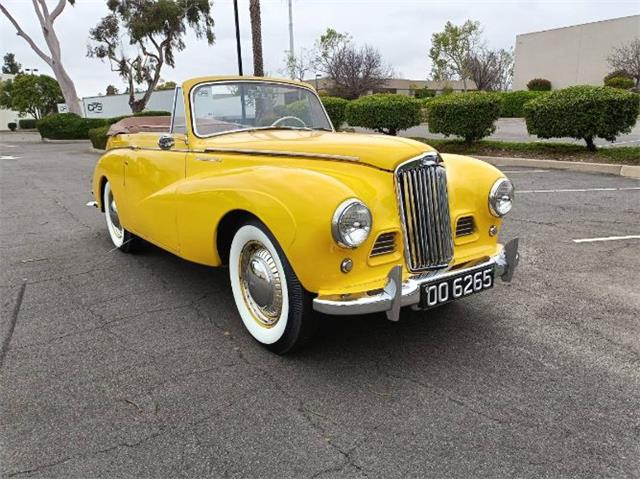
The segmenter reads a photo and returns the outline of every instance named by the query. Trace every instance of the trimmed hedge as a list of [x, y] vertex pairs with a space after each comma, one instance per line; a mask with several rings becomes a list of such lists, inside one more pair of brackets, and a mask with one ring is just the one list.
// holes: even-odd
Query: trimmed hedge
[[605, 86], [621, 89], [627, 90], [632, 88], [635, 86], [635, 82], [632, 78], [619, 76], [617, 77], [611, 77], [605, 81]]
[[35, 129], [36, 127], [36, 119], [19, 119], [18, 124], [20, 129]]
[[440, 133], [446, 136], [452, 135], [464, 138], [468, 144], [491, 134], [495, 131], [495, 121], [500, 117], [501, 107], [500, 96], [493, 93], [481, 92], [466, 92], [437, 97], [429, 103], [427, 115], [430, 133]]
[[84, 118], [72, 113], [57, 114], [46, 117], [36, 122], [36, 127], [43, 138], [54, 139], [90, 139], [89, 134], [89, 130], [104, 126], [108, 126], [113, 124], [120, 120], [133, 116], [169, 116], [171, 112], [161, 111], [144, 111], [133, 115], [127, 115], [103, 119], [104, 118]]
[[524, 117], [524, 105], [529, 101], [539, 97], [539, 96], [548, 94], [547, 92], [541, 91], [536, 91], [518, 90], [520, 91], [500, 92], [496, 93], [500, 96], [501, 102], [501, 117], [512, 118], [519, 118]]
[[105, 119], [92, 119], [84, 118], [72, 113], [64, 113], [48, 116], [36, 122], [36, 126], [43, 138], [54, 139], [88, 139], [88, 132], [90, 129], [105, 125]]
[[640, 95], [609, 87], [597, 87], [584, 85], [558, 90], [527, 103], [524, 108], [528, 132], [542, 138], [567, 137], [585, 140], [588, 150], [595, 150], [594, 138], [599, 137], [612, 142], [618, 135], [628, 133], [635, 124], [640, 111]]
[[346, 117], [346, 108], [349, 102], [345, 99], [338, 97], [326, 96], [322, 96], [321, 100], [333, 125], [335, 129], [339, 129], [344, 122]]
[[540, 78], [534, 78], [527, 83], [528, 90], [533, 91], [551, 91], [551, 83], [549, 80]]
[[110, 127], [110, 125], [103, 126], [91, 129], [88, 132], [88, 136], [94, 148], [104, 150], [106, 149], [108, 138], [107, 133]]
[[407, 129], [420, 124], [421, 119], [420, 115], [421, 103], [413, 98], [408, 96], [393, 94], [377, 94], [361, 97], [348, 103], [346, 110], [346, 120], [349, 125], [373, 129], [381, 133], [396, 135], [398, 131]]

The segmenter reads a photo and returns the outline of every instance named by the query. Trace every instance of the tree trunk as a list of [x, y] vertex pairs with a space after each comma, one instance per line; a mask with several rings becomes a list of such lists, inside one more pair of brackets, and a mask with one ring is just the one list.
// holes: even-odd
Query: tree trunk
[[261, 25], [260, 0], [250, 0], [249, 11], [250, 9], [250, 17], [252, 36], [253, 59], [254, 71], [254, 76], [263, 77], [264, 73], [262, 46]]
[[83, 113], [79, 98], [73, 82], [62, 65], [61, 63], [56, 63], [54, 58], [54, 62], [52, 68], [59, 84], [69, 112], [82, 116], [83, 116]]
[[596, 146], [593, 140], [593, 137], [585, 137], [584, 139], [586, 143], [587, 147], [587, 151], [588, 150], [593, 152], [597, 150]]

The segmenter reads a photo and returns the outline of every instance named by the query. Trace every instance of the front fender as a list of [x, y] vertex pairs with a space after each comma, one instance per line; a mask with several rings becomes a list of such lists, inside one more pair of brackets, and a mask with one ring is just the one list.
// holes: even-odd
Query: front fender
[[[346, 199], [356, 197], [364, 201], [374, 213], [374, 231], [400, 229], [391, 173], [364, 166], [326, 162], [295, 166], [288, 165], [271, 165], [222, 171], [218, 174], [205, 172], [186, 179], [176, 190], [181, 203], [178, 214], [178, 223], [182, 256], [196, 262], [211, 265], [220, 265], [216, 241], [218, 225], [226, 214], [235, 210], [244, 210], [258, 217], [276, 237], [303, 286], [309, 291], [316, 292], [325, 289], [344, 288], [370, 281], [373, 275], [383, 278], [389, 267], [368, 265], [368, 255], [376, 236], [374, 232], [360, 248], [346, 249], [336, 245], [331, 233], [331, 220], [337, 206]], [[353, 271], [348, 276], [340, 271], [340, 262], [348, 256], [354, 263]]]

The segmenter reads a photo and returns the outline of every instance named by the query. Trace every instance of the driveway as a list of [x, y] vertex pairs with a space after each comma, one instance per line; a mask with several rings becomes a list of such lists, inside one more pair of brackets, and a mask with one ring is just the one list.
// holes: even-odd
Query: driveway
[[506, 221], [503, 238], [521, 237], [522, 260], [514, 282], [427, 313], [405, 311], [399, 323], [388, 322], [383, 314], [350, 318], [324, 318], [321, 334], [308, 348], [294, 355], [279, 358], [259, 346], [245, 332], [234, 306], [226, 271], [188, 263], [151, 246], [137, 256], [113, 251], [100, 213], [84, 204], [91, 199], [90, 180], [96, 157], [85, 144], [52, 144], [17, 142], [6, 136], [0, 137], [0, 291], [2, 295], [0, 378], [0, 476], [5, 477], [237, 477], [640, 477], [640, 260], [638, 239], [574, 242], [579, 240], [640, 234], [640, 182], [627, 178], [501, 166], [518, 187], [516, 207]]

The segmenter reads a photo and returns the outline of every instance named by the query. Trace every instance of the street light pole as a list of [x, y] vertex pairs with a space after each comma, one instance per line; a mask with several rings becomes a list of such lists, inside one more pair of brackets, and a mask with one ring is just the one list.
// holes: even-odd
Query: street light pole
[[236, 32], [237, 54], [238, 68], [239, 76], [243, 76], [242, 59], [240, 37], [238, 8], [237, 0], [234, 0], [234, 5], [235, 28]]

